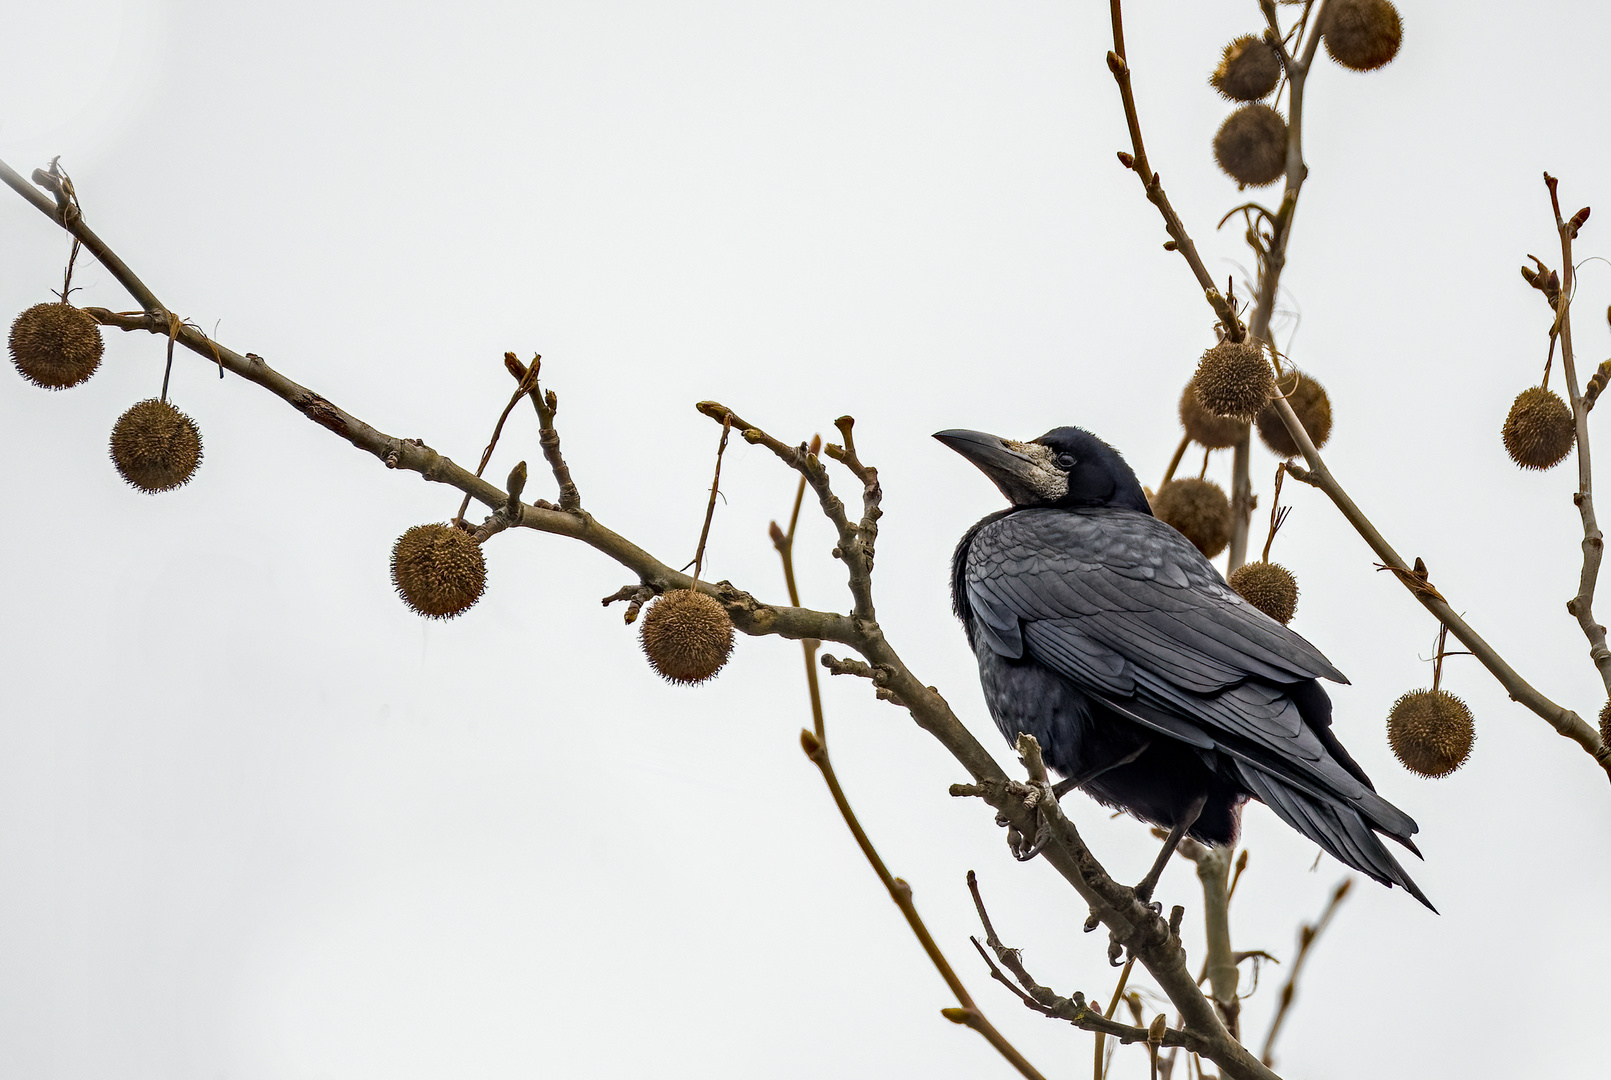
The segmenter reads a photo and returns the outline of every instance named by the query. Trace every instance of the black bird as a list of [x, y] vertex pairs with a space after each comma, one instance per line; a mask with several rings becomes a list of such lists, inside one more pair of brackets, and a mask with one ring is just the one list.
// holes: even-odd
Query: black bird
[[1316, 679], [1347, 680], [1312, 644], [1243, 601], [1188, 539], [1152, 515], [1142, 487], [1117, 451], [1084, 429], [1062, 426], [1027, 444], [969, 430], [948, 430], [934, 436], [982, 469], [1013, 505], [976, 523], [961, 539], [953, 560], [953, 602], [978, 660], [985, 698], [997, 725], [1010, 742], [1022, 731], [1038, 739], [1046, 762], [1065, 777], [1058, 793], [1078, 786], [1100, 802], [1172, 830], [1170, 840], [1138, 890], [1146, 898], [1183, 834], [1213, 845], [1235, 842], [1243, 804], [1255, 798], [1340, 861], [1433, 907], [1376, 834], [1385, 834], [1414, 853], [1415, 821], [1382, 798], [1331, 730], [1331, 701]]

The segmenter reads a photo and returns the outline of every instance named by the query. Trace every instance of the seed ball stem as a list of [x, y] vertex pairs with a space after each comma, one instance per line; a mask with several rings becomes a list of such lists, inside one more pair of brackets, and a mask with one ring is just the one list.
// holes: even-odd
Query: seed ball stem
[[119, 473], [131, 486], [148, 493], [171, 491], [192, 480], [202, 458], [202, 444], [195, 422], [168, 402], [153, 398], [139, 402], [124, 412], [115, 425], [110, 440], [110, 455]]
[[9, 339], [9, 350], [14, 364], [21, 375], [37, 387], [55, 390], [73, 387], [87, 380], [97, 370], [103, 353], [104, 343], [99, 326], [92, 317], [80, 309], [64, 302], [36, 304], [19, 314], [12, 324]]
[[440, 620], [457, 616], [474, 605], [485, 591], [486, 569], [484, 554], [472, 535], [449, 524], [434, 523], [412, 526], [395, 542], [391, 555], [391, 576], [398, 594], [408, 606], [422, 616]]
[[1217, 484], [1197, 478], [1174, 479], [1163, 486], [1152, 500], [1152, 508], [1155, 516], [1181, 533], [1208, 558], [1216, 557], [1229, 543], [1232, 530], [1232, 512], [1228, 498]]

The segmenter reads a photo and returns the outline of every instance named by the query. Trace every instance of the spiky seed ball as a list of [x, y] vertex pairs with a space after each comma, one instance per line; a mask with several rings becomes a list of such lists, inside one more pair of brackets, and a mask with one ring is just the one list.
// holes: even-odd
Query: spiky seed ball
[[1213, 415], [1244, 420], [1254, 416], [1269, 403], [1276, 390], [1269, 363], [1262, 348], [1253, 342], [1225, 341], [1205, 351], [1192, 380], [1200, 404]]
[[1570, 407], [1557, 393], [1535, 385], [1521, 392], [1514, 401], [1502, 428], [1502, 437], [1506, 450], [1515, 462], [1523, 468], [1545, 470], [1561, 462], [1570, 451], [1575, 440], [1575, 424]]
[[111, 458], [120, 475], [132, 486], [148, 494], [172, 490], [190, 482], [203, 456], [199, 432], [193, 420], [167, 402], [152, 398], [136, 403], [123, 413], [115, 425], [110, 440]]
[[42, 303], [29, 308], [16, 317], [11, 327], [9, 341], [10, 354], [19, 373], [34, 385], [49, 389], [62, 389], [78, 385], [88, 379], [97, 369], [102, 356], [104, 344], [98, 323], [82, 310], [65, 303]]
[[1388, 732], [1391, 748], [1402, 764], [1411, 771], [1429, 778], [1443, 777], [1457, 770], [1469, 757], [1474, 739], [1473, 716], [1464, 701], [1440, 689], [1411, 691], [1399, 698], [1390, 710]]
[[1603, 743], [1611, 747], [1611, 700], [1609, 700], [1599, 713], [1599, 732]]
[[1277, 87], [1281, 73], [1280, 61], [1273, 49], [1261, 38], [1251, 35], [1243, 35], [1226, 44], [1220, 63], [1209, 79], [1210, 84], [1226, 98], [1239, 101], [1255, 101], [1266, 96]]
[[1295, 614], [1299, 591], [1294, 576], [1284, 567], [1278, 564], [1260, 561], [1244, 564], [1233, 571], [1228, 580], [1230, 587], [1260, 611], [1284, 625], [1288, 624]]
[[707, 594], [692, 590], [669, 590], [648, 607], [641, 624], [641, 645], [652, 666], [666, 681], [693, 686], [712, 678], [727, 662], [733, 643], [733, 625], [721, 603]]
[[1172, 480], [1163, 486], [1151, 503], [1154, 515], [1180, 532], [1207, 557], [1214, 558], [1228, 545], [1232, 530], [1232, 513], [1228, 498], [1218, 485], [1202, 479], [1187, 478]]
[[1287, 154], [1287, 125], [1280, 113], [1265, 104], [1249, 104], [1235, 111], [1225, 120], [1214, 139], [1213, 147], [1216, 160], [1222, 169], [1241, 185], [1258, 187], [1272, 183], [1281, 177], [1285, 170]]
[[1402, 23], [1398, 12], [1390, 0], [1333, 0], [1327, 5], [1323, 38], [1329, 55], [1338, 63], [1357, 71], [1370, 71], [1385, 65], [1395, 57], [1402, 40]]
[[391, 556], [391, 576], [398, 593], [408, 606], [423, 616], [439, 619], [451, 618], [467, 610], [477, 602], [485, 590], [486, 569], [483, 551], [472, 535], [449, 524], [434, 523], [411, 527], [395, 542]]
[[1193, 440], [1208, 449], [1218, 449], [1236, 446], [1248, 429], [1248, 422], [1240, 418], [1215, 416], [1201, 404], [1194, 380], [1187, 384], [1182, 394], [1179, 406], [1179, 415], [1186, 434]]
[[[1291, 372], [1277, 381], [1277, 390], [1284, 395], [1317, 449], [1326, 445], [1332, 426], [1332, 416], [1329, 398], [1323, 386], [1306, 374]], [[1273, 402], [1258, 413], [1256, 421], [1260, 437], [1267, 447], [1280, 457], [1295, 457], [1301, 450], [1291, 436]]]

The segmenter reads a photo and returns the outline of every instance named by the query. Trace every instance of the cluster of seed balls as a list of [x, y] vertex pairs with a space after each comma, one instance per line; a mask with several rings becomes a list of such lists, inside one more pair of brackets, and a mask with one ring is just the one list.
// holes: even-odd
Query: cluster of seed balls
[[[1331, 404], [1323, 386], [1307, 374], [1288, 372], [1277, 382], [1264, 349], [1254, 343], [1223, 342], [1206, 351], [1179, 401], [1180, 419], [1190, 439], [1211, 450], [1236, 446], [1254, 423], [1265, 445], [1280, 457], [1293, 457], [1300, 451], [1273, 404], [1277, 394], [1285, 398], [1318, 449], [1327, 442], [1332, 428]], [[1408, 692], [1393, 705], [1388, 718], [1388, 739], [1395, 754], [1406, 768], [1428, 778], [1446, 777], [1468, 759], [1475, 738], [1471, 711], [1460, 699], [1441, 689]], [[1207, 558], [1217, 556], [1227, 544], [1232, 530], [1232, 509], [1222, 489], [1209, 481], [1191, 478], [1169, 481], [1152, 499], [1153, 514], [1185, 535]], [[1294, 575], [1280, 564], [1259, 561], [1244, 564], [1231, 573], [1227, 583], [1254, 607], [1285, 626], [1295, 615], [1299, 591]], [[1609, 703], [1600, 723], [1611, 734], [1611, 707]]]
[[[1212, 144], [1218, 165], [1242, 186], [1263, 186], [1274, 182], [1285, 173], [1287, 153], [1287, 124], [1281, 113], [1263, 101], [1278, 88], [1282, 72], [1280, 57], [1264, 38], [1246, 34], [1229, 43], [1209, 82], [1224, 98], [1245, 103], [1223, 122]], [[1357, 71], [1372, 71], [1392, 61], [1402, 41], [1402, 25], [1398, 12], [1388, 0], [1333, 0], [1325, 6], [1321, 32], [1328, 54], [1341, 65]]]
[[[480, 599], [486, 588], [486, 565], [481, 546], [468, 529], [445, 522], [410, 527], [394, 544], [391, 555], [391, 574], [394, 587], [407, 606], [424, 617], [446, 620], [464, 613]], [[734, 627], [722, 603], [702, 592], [683, 589], [667, 591], [651, 604], [641, 621], [640, 638], [643, 650], [655, 670], [670, 682], [693, 686], [713, 678], [727, 662], [734, 641]]]
[[[202, 458], [201, 438], [193, 420], [164, 400], [146, 399], [129, 408], [115, 423], [110, 442], [111, 459], [122, 477], [141, 492], [156, 493], [176, 489], [191, 480]], [[9, 350], [15, 367], [26, 380], [43, 389], [58, 390], [79, 386], [97, 371], [105, 348], [98, 324], [88, 313], [65, 302], [36, 304], [18, 315], [10, 329]]]

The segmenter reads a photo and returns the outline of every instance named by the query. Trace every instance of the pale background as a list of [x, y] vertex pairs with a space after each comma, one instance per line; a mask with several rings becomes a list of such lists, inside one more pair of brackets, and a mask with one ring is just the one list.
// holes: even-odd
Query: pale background
[[[938, 1018], [949, 997], [855, 849], [796, 739], [808, 717], [796, 644], [744, 639], [718, 682], [697, 692], [663, 685], [603, 597], [630, 575], [574, 542], [516, 531], [489, 544], [491, 588], [479, 607], [447, 625], [419, 621], [391, 595], [385, 558], [401, 530], [452, 514], [458, 494], [382, 468], [269, 396], [183, 354], [171, 396], [200, 423], [207, 460], [189, 488], [152, 498], [124, 487], [103, 449], [117, 414], [161, 385], [160, 341], [113, 333], [102, 372], [75, 392], [47, 395], [0, 371], [0, 452], [6, 461], [0, 743], [0, 1076], [144, 1080], [343, 1080], [539, 1076], [1008, 1076], [979, 1037]], [[472, 467], [511, 388], [500, 354], [540, 352], [585, 504], [604, 522], [676, 565], [693, 553], [717, 432], [691, 402], [717, 397], [784, 438], [806, 438], [848, 411], [887, 491], [877, 574], [882, 623], [905, 658], [1005, 760], [947, 601], [953, 541], [999, 496], [929, 433], [958, 425], [1023, 437], [1075, 422], [1110, 438], [1154, 484], [1176, 440], [1175, 396], [1211, 335], [1211, 314], [1116, 150], [1127, 146], [1099, 2], [627, 3], [271, 5], [88, 0], [69, 6], [7, 4], [0, 29], [0, 154], [25, 174], [61, 153], [91, 222], [173, 309], [393, 435], [418, 437]], [[1322, 60], [1310, 86], [1310, 166], [1283, 302], [1302, 317], [1292, 354], [1330, 388], [1338, 420], [1329, 462], [1388, 535], [1540, 689], [1591, 717], [1604, 699], [1564, 602], [1576, 588], [1580, 537], [1571, 467], [1522, 476], [1497, 436], [1511, 397], [1539, 375], [1548, 313], [1515, 271], [1528, 251], [1559, 262], [1541, 171], [1559, 174], [1568, 208], [1611, 206], [1603, 5], [1407, 3], [1405, 51], [1382, 73], [1356, 76]], [[1429, 684], [1434, 626], [1316, 492], [1289, 484], [1293, 518], [1274, 549], [1304, 588], [1296, 625], [1355, 680], [1335, 693], [1340, 733], [1386, 794], [1419, 819], [1427, 861], [1411, 870], [1444, 914], [1362, 880], [1311, 961], [1280, 1055], [1291, 1077], [1583, 1076], [1605, 1069], [1611, 795], [1604, 774], [1462, 658], [1445, 675], [1479, 721], [1472, 762], [1441, 783], [1412, 778], [1388, 754], [1382, 718], [1400, 692]], [[864, 683], [826, 686], [835, 760], [864, 822], [992, 1018], [1050, 1075], [1089, 1075], [1090, 1036], [1032, 1015], [987, 979], [965, 938], [976, 929], [962, 876], [977, 868], [1001, 930], [1045, 983], [1106, 998], [1114, 981], [1075, 895], [1042, 864], [1014, 865], [987, 810], [945, 795], [962, 770]], [[1223, 42], [1260, 24], [1253, 1], [1132, 5], [1128, 45], [1153, 160], [1218, 277], [1244, 272], [1240, 227], [1212, 228], [1240, 196], [1212, 163], [1208, 141], [1227, 109], [1203, 84]], [[1233, 906], [1236, 945], [1282, 955], [1344, 871], [1255, 805], [1245, 816], [1253, 863]], [[767, 599], [783, 594], [765, 523], [786, 513], [794, 482], [762, 449], [730, 450], [708, 568]], [[39, 213], [0, 191], [0, 305], [6, 318], [58, 288], [67, 243]], [[1071, 798], [1074, 817], [1111, 870], [1138, 878], [1155, 851], [1142, 826]], [[1584, 375], [1607, 353], [1611, 272], [1588, 263], [1576, 312]], [[807, 514], [800, 561], [807, 604], [846, 606], [826, 527]], [[520, 408], [489, 474], [538, 455], [531, 410]], [[1180, 863], [1159, 898], [1187, 905], [1193, 963], [1201, 956], [1197, 882]], [[78, 302], [129, 307], [108, 273], [83, 261]], [[1260, 1037], [1282, 975], [1272, 968], [1245, 1013]], [[1578, 250], [1603, 252], [1611, 221], [1595, 214]], [[1266, 499], [1274, 460], [1258, 449], [1254, 476]]]

